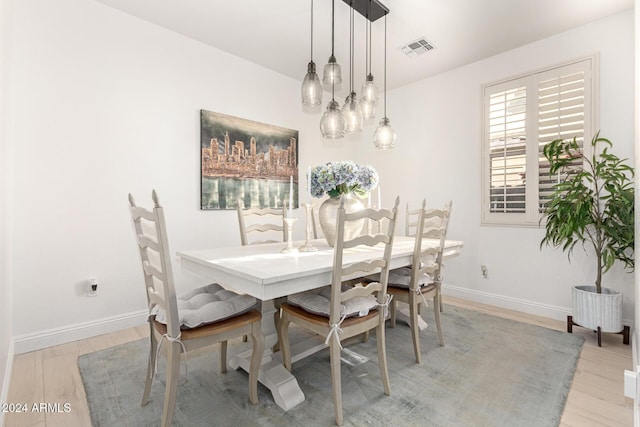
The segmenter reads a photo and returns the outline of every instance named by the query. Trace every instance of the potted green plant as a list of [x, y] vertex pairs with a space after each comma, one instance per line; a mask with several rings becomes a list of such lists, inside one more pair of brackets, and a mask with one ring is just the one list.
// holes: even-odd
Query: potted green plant
[[555, 140], [544, 147], [544, 155], [550, 165], [550, 176], [558, 178], [551, 197], [545, 205], [543, 219], [546, 231], [540, 245], [559, 247], [566, 251], [570, 260], [572, 251], [577, 244], [593, 251], [596, 268], [595, 284], [574, 286], [572, 290], [573, 316], [568, 316], [568, 332], [572, 331], [573, 324], [598, 331], [598, 345], [601, 345], [601, 332], [623, 332], [628, 344], [628, 328], [622, 326], [622, 294], [602, 285], [603, 275], [618, 261], [623, 263], [625, 268], [634, 270], [634, 207], [633, 168], [608, 150], [614, 145], [610, 140], [600, 137], [598, 131], [591, 141], [592, 153], [585, 157], [577, 140]]

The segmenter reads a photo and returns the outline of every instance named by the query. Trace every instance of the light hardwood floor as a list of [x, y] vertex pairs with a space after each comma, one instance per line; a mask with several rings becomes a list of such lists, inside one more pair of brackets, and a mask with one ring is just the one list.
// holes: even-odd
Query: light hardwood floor
[[[5, 414], [5, 427], [36, 426], [86, 427], [91, 424], [84, 390], [77, 365], [77, 356], [148, 336], [147, 325], [66, 344], [16, 356], [14, 362], [8, 402], [25, 402], [30, 405], [41, 402], [50, 403], [71, 403], [71, 412], [53, 413], [49, 412], [37, 413]], [[623, 396], [623, 371], [632, 367], [630, 346], [623, 345], [621, 335], [603, 334], [602, 345], [599, 349], [593, 332], [575, 326], [573, 332], [586, 338], [560, 426], [567, 427], [607, 426], [633, 426], [633, 401]], [[452, 298], [444, 296], [444, 304], [451, 304], [498, 316], [559, 330], [567, 330], [564, 322]]]

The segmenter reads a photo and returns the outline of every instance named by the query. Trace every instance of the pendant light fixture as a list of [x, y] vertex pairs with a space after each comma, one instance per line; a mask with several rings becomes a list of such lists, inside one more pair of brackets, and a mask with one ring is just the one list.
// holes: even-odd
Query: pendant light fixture
[[[363, 114], [363, 118], [366, 120], [375, 118], [375, 111], [378, 98], [377, 88], [374, 82], [374, 78], [371, 71], [371, 40], [372, 36], [371, 31], [371, 21], [367, 20], [366, 27], [366, 44], [365, 49], [366, 59], [365, 63], [366, 73], [365, 81], [362, 85], [362, 90], [361, 107]], [[371, 0], [370, 0], [368, 13], [371, 13]]]
[[308, 64], [307, 74], [306, 74], [302, 84], [301, 91], [302, 103], [304, 112], [313, 113], [319, 111], [322, 104], [322, 86], [319, 78], [316, 72], [316, 65], [313, 61], [313, 0], [311, 0], [311, 41], [310, 54], [311, 58]]
[[396, 135], [395, 130], [390, 125], [390, 121], [387, 117], [386, 111], [387, 91], [386, 85], [387, 81], [386, 71], [387, 61], [386, 54], [387, 56], [387, 12], [384, 16], [385, 22], [385, 31], [384, 54], [384, 116], [380, 121], [379, 125], [374, 134], [374, 143], [376, 148], [383, 150], [392, 149], [394, 146]]
[[346, 122], [345, 118], [341, 111], [340, 112], [339, 104], [332, 98], [327, 107], [327, 109], [323, 115], [320, 124], [320, 128], [323, 138], [328, 139], [339, 139], [345, 137]]
[[346, 123], [346, 132], [349, 133], [361, 132], [363, 129], [363, 117], [359, 101], [355, 92], [353, 89], [354, 62], [353, 60], [354, 56], [353, 52], [354, 42], [354, 10], [352, 5], [350, 4], [351, 7], [350, 16], [350, 93], [347, 97], [342, 110]]
[[323, 73], [323, 78], [322, 83], [327, 87], [331, 86], [334, 90], [336, 86], [339, 91], [342, 80], [341, 73], [341, 68], [339, 64], [337, 64], [336, 59], [334, 54], [335, 18], [335, 0], [332, 0], [332, 46], [331, 55], [329, 58], [328, 63], [324, 66]]
[[[334, 12], [335, 0], [332, 0], [332, 54], [329, 60], [329, 64], [325, 65], [323, 82], [324, 84], [326, 79], [331, 85], [332, 95], [332, 99], [329, 103], [326, 110], [323, 115], [320, 122], [320, 128], [323, 138], [328, 139], [336, 139], [343, 138], [345, 134], [346, 122], [345, 118], [340, 110], [339, 105], [335, 100], [335, 87], [337, 83], [336, 78], [341, 75], [339, 65], [335, 64], [335, 58], [333, 54], [334, 30]], [[328, 65], [335, 72], [337, 66], [338, 74], [333, 74], [333, 78], [327, 79], [327, 69]], [[332, 58], [333, 60], [333, 67], [332, 64]]]

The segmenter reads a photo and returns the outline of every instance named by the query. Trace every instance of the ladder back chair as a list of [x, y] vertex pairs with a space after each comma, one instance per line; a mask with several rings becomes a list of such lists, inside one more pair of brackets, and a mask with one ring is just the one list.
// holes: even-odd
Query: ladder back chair
[[[330, 362], [336, 425], [343, 425], [340, 352], [342, 348], [341, 341], [376, 329], [378, 360], [385, 395], [391, 395], [387, 365], [385, 341], [385, 309], [388, 305], [387, 282], [399, 200], [397, 198], [393, 209], [366, 209], [352, 213], [345, 212], [343, 195], [337, 214], [337, 234], [334, 248], [332, 278], [331, 285], [320, 289], [291, 295], [281, 307], [282, 311], [281, 319], [278, 325], [278, 334], [281, 345], [282, 356], [285, 367], [291, 372], [291, 354], [288, 333], [289, 324], [292, 322], [325, 338], [325, 343], [330, 347]], [[369, 235], [361, 235], [351, 240], [346, 241], [344, 235], [345, 223], [362, 219], [387, 220], [388, 228], [380, 233]], [[350, 264], [344, 263], [344, 253], [355, 247], [373, 247], [378, 245], [382, 247], [373, 253], [371, 258], [365, 261]], [[351, 287], [342, 284], [355, 277], [372, 274], [380, 271], [381, 281]]]
[[[387, 292], [393, 296], [391, 304], [391, 327], [395, 327], [397, 302], [403, 302], [409, 305], [409, 316], [416, 363], [421, 363], [421, 354], [419, 340], [420, 329], [418, 323], [419, 309], [422, 303], [426, 304], [429, 297], [433, 301], [436, 326], [440, 345], [444, 345], [440, 314], [441, 310], [441, 272], [444, 246], [451, 209], [451, 201], [447, 202], [443, 209], [425, 209], [426, 201], [423, 200], [422, 208], [418, 210], [416, 229], [422, 232], [416, 232], [411, 266], [392, 270], [389, 275]], [[425, 245], [424, 239], [434, 239], [433, 244]]]
[[145, 406], [148, 402], [153, 378], [157, 367], [157, 358], [161, 348], [167, 352], [166, 386], [161, 426], [170, 426], [174, 414], [180, 365], [181, 353], [220, 342], [220, 372], [225, 373], [227, 369], [227, 340], [249, 335], [253, 348], [249, 377], [249, 399], [252, 404], [258, 404], [257, 387], [258, 372], [264, 349], [264, 340], [261, 330], [261, 313], [256, 309], [257, 303], [256, 298], [246, 295], [239, 295], [214, 283], [177, 296], [175, 288], [164, 213], [154, 189], [152, 196], [154, 207], [150, 210], [136, 205], [134, 198], [129, 194], [130, 209], [144, 274], [144, 283], [149, 309], [150, 344], [147, 375], [141, 404]]
[[[241, 242], [242, 246], [259, 244], [283, 242], [287, 241], [288, 232], [288, 228], [284, 226], [283, 220], [286, 215], [285, 206], [281, 209], [269, 208], [251, 208], [245, 209], [244, 202], [241, 197], [237, 197], [237, 213], [240, 231]], [[261, 240], [256, 239], [250, 240], [259, 235], [265, 237], [274, 237], [280, 232], [283, 240], [274, 240], [274, 238], [265, 238]], [[273, 301], [276, 308], [284, 301], [284, 298], [280, 298]], [[279, 310], [274, 311], [274, 322], [277, 324], [279, 320]], [[275, 343], [273, 347], [274, 352], [279, 349], [279, 343]], [[248, 338], [244, 337], [242, 341], [246, 342]]]
[[[415, 237], [416, 233], [418, 229], [418, 221], [419, 215], [423, 208], [412, 209], [414, 210], [409, 209], [409, 205], [407, 202], [406, 206], [405, 231], [405, 236]], [[443, 307], [441, 295], [440, 294], [439, 301], [440, 305], [439, 306], [440, 312], [443, 312]]]
[[422, 209], [418, 208], [419, 209], [410, 210], [407, 202], [406, 207], [405, 232], [405, 236], [414, 237], [418, 226], [418, 218], [420, 213], [424, 207]]
[[[237, 212], [240, 231], [241, 242], [243, 246], [255, 244], [282, 242], [287, 241], [287, 227], [284, 226], [283, 221], [285, 214], [284, 208], [280, 209], [270, 208], [245, 208], [243, 200], [239, 197], [237, 200]], [[259, 235], [267, 236], [271, 232], [281, 233], [282, 240], [267, 239], [259, 240], [249, 240]], [[268, 233], [263, 235], [262, 233]]]

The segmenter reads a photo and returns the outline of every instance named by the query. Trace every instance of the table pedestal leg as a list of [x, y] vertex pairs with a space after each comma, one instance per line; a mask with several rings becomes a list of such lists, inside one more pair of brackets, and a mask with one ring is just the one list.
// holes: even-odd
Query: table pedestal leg
[[[410, 325], [410, 310], [408, 304], [400, 302], [399, 301], [396, 313], [396, 319], [403, 321]], [[420, 331], [426, 330], [428, 326], [427, 322], [423, 320], [421, 316], [418, 316], [418, 326]]]
[[[275, 403], [286, 411], [294, 407], [306, 399], [295, 378], [283, 365], [279, 354], [274, 354], [271, 349], [273, 345], [277, 342], [277, 334], [273, 320], [275, 311], [273, 301], [262, 301], [262, 330], [265, 340], [265, 350], [258, 377], [258, 381], [271, 390]], [[246, 351], [235, 356], [229, 360], [229, 365], [234, 369], [241, 368], [248, 372], [250, 367], [251, 351]]]

